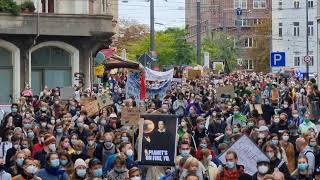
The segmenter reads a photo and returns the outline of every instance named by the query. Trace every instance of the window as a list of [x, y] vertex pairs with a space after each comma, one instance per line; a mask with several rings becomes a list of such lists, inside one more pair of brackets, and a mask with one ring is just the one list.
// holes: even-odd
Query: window
[[308, 0], [308, 8], [313, 8], [314, 5], [313, 0]]
[[241, 26], [249, 26], [249, 20], [247, 19], [241, 19]]
[[294, 2], [294, 8], [299, 8], [299, 2], [300, 1], [296, 0]]
[[253, 19], [253, 25], [256, 25], [261, 24], [261, 20], [259, 19]]
[[294, 56], [294, 66], [300, 66], [300, 57], [296, 56], [295, 58]]
[[[0, 103], [4, 103], [6, 104], [10, 102], [10, 95], [12, 95], [13, 89], [12, 90], [13, 84], [13, 75], [12, 52], [6, 49], [0, 47], [0, 80], [3, 85], [1, 88], [0, 95]], [[5, 87], [4, 85], [5, 83]]]
[[313, 36], [314, 34], [314, 30], [313, 21], [309, 21], [308, 24], [308, 36]]
[[253, 46], [253, 38], [251, 37], [249, 37], [245, 39], [244, 43], [244, 47], [248, 48], [252, 48]]
[[293, 23], [294, 27], [294, 36], [299, 36], [300, 32], [299, 26], [299, 22], [295, 22]]
[[282, 9], [282, 0], [279, 0], [278, 5], [279, 5], [278, 9]]
[[235, 9], [239, 8], [243, 9], [247, 9], [247, 0], [234, 0], [234, 7]]
[[283, 24], [281, 23], [279, 23], [279, 27], [278, 32], [279, 37], [282, 37], [283, 35]]
[[253, 69], [253, 61], [251, 60], [246, 59], [248, 60], [243, 60], [243, 64], [246, 69], [251, 70]]
[[256, 9], [262, 9], [266, 8], [266, 0], [254, 0], [253, 3], [253, 8]]

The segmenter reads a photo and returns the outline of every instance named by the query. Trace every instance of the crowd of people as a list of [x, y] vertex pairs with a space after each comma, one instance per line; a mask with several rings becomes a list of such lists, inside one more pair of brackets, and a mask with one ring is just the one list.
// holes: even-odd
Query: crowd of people
[[[212, 74], [196, 80], [187, 80], [180, 82], [173, 82], [171, 87], [164, 96], [147, 97], [143, 102], [125, 95], [125, 80], [120, 81], [113, 75], [109, 80], [110, 94], [114, 102], [112, 106], [102, 107], [99, 113], [89, 117], [87, 112], [82, 109], [86, 101], [82, 101], [75, 97], [64, 101], [60, 99], [60, 88], [50, 89], [46, 87], [39, 95], [33, 95], [32, 90], [28, 88], [27, 93], [23, 93], [18, 102], [11, 105], [11, 112], [5, 115], [1, 122], [0, 141], [0, 180], [69, 180], [96, 179], [119, 180], [227, 180], [320, 180], [320, 146], [319, 130], [316, 125], [319, 119], [319, 110], [320, 92], [314, 78], [309, 81], [293, 77], [284, 77], [270, 74], [238, 73], [227, 75], [216, 75]], [[125, 125], [121, 118], [121, 110], [123, 106], [145, 108], [146, 113], [175, 115], [178, 119], [179, 124], [177, 128], [177, 153], [174, 167], [167, 167], [145, 166], [137, 161], [138, 127]], [[247, 135], [267, 155], [268, 159], [257, 160], [256, 164], [257, 172], [253, 175], [248, 174], [244, 165], [240, 163], [237, 152], [227, 149], [243, 135]], [[77, 89], [78, 95], [82, 98], [96, 98], [98, 93], [94, 91]], [[218, 93], [218, 88], [228, 86], [233, 86], [232, 92]], [[222, 163], [217, 157], [224, 152], [226, 163]]]

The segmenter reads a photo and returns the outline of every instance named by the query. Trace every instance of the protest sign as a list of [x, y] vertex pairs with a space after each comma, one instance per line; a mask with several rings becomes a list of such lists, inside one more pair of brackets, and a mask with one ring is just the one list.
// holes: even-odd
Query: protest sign
[[100, 64], [102, 65], [100, 65], [96, 67], [95, 68], [95, 75], [98, 76], [103, 76], [104, 72], [105, 68], [104, 70], [104, 65]]
[[188, 74], [187, 75], [189, 76], [187, 76], [189, 80], [191, 80], [200, 79], [201, 77], [201, 70], [188, 70]]
[[122, 107], [121, 112], [121, 119], [126, 123], [124, 124], [131, 125], [137, 125], [139, 121], [140, 117], [140, 112], [141, 112], [139, 107], [135, 107], [131, 108], [124, 106], [126, 107]]
[[74, 98], [75, 94], [75, 91], [73, 87], [64, 87], [60, 89], [60, 96], [62, 100], [68, 100], [70, 98]]
[[249, 105], [250, 111], [256, 110], [259, 112], [257, 113], [261, 115], [262, 114], [263, 114], [262, 108], [261, 104], [255, 104], [253, 105], [251, 104]]
[[234, 86], [232, 85], [228, 85], [226, 86], [221, 86], [216, 89], [216, 95], [217, 99], [221, 99], [221, 95], [223, 94], [226, 95], [230, 95], [230, 98], [234, 98], [235, 96]]
[[239, 165], [243, 165], [247, 174], [252, 175], [257, 172], [256, 164], [258, 160], [268, 160], [268, 158], [263, 152], [248, 136], [244, 135], [239, 139], [226, 150], [218, 159], [224, 164], [226, 163], [225, 157], [227, 152], [229, 151], [233, 151], [237, 153], [238, 159], [238, 163]]
[[126, 90], [126, 97], [128, 98], [132, 96], [136, 99], [134, 100], [140, 100], [140, 72], [138, 71], [129, 71], [127, 75]]
[[80, 99], [80, 103], [81, 105], [85, 105], [95, 100], [94, 98], [89, 97], [85, 97]]
[[98, 103], [100, 108], [102, 108], [113, 104], [113, 102], [110, 96], [106, 93], [98, 97]]
[[150, 81], [164, 81], [171, 80], [173, 77], [174, 69], [172, 69], [168, 71], [163, 72], [155, 71], [146, 67], [145, 68], [145, 80]]
[[143, 118], [143, 125], [139, 125], [139, 132], [141, 132], [139, 138], [139, 153], [138, 158], [142, 165], [170, 166], [174, 166], [174, 160], [176, 155], [177, 143], [176, 135], [177, 131], [177, 120], [176, 116], [168, 115], [145, 114], [140, 116]]
[[98, 112], [99, 112], [99, 105], [98, 100], [95, 100], [90, 102], [86, 104], [85, 103], [85, 107], [84, 105], [82, 109], [83, 110], [87, 111], [88, 117], [90, 117], [94, 115]]
[[163, 99], [166, 94], [166, 92], [171, 86], [171, 80], [170, 80], [163, 82], [160, 86], [156, 87], [151, 87], [153, 88], [148, 87], [147, 90], [147, 96], [150, 97], [154, 98], [155, 96], [155, 95], [159, 94], [160, 95], [160, 99]]

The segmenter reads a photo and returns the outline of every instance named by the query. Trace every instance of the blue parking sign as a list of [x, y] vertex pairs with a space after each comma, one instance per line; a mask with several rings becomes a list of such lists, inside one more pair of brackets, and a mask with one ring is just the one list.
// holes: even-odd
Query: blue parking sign
[[270, 57], [271, 68], [272, 67], [277, 67], [286, 66], [285, 59], [285, 52], [271, 52]]
[[236, 11], [236, 15], [238, 16], [242, 16], [242, 9], [241, 8], [237, 8]]

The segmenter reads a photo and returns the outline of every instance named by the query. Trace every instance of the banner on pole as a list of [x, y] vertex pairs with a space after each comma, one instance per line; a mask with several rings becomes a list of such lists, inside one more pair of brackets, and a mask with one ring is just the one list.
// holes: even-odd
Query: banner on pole
[[177, 117], [170, 115], [159, 115], [145, 114], [141, 115], [141, 119], [142, 123], [140, 123], [139, 130], [140, 134], [139, 139], [139, 153], [138, 158], [141, 164], [145, 165], [168, 166], [174, 166], [174, 160], [176, 155], [177, 143], [176, 135], [177, 131]]
[[126, 90], [126, 98], [128, 98], [132, 96], [136, 99], [134, 100], [140, 100], [140, 72], [136, 71], [129, 71], [127, 75]]

